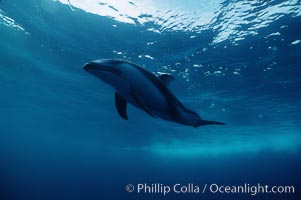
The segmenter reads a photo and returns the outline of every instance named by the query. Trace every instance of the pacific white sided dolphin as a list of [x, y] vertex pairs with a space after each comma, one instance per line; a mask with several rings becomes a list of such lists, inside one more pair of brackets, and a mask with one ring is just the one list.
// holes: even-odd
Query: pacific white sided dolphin
[[206, 125], [225, 125], [224, 123], [220, 122], [204, 120], [195, 112], [188, 109], [172, 94], [168, 87], [169, 83], [175, 78], [169, 74], [164, 74], [157, 76], [141, 67], [128, 61], [111, 59], [100, 59], [88, 63], [83, 66], [84, 70], [92, 74], [111, 86], [115, 89], [115, 103], [118, 113], [123, 119], [128, 120], [126, 109], [127, 109], [127, 102], [143, 110], [153, 117], [157, 116], [162, 119], [185, 125], [196, 127]]

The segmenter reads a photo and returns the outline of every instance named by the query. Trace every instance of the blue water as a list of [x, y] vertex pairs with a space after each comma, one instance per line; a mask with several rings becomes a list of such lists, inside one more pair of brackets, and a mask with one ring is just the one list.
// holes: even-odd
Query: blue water
[[[295, 0], [248, 1], [220, 0], [209, 1], [201, 0], [132, 1], [28, 0], [1, 0], [0, 6], [0, 199], [7, 200], [70, 200], [83, 199], [87, 200], [112, 199], [299, 199], [301, 187], [300, 175], [301, 161], [300, 155], [301, 137], [301, 67], [301, 1]], [[128, 106], [129, 121], [122, 120], [115, 109], [114, 92], [110, 87], [81, 69], [84, 63], [100, 58], [126, 59], [138, 64], [150, 71], [171, 73], [176, 79], [171, 86], [173, 93], [189, 108], [196, 111], [205, 119], [226, 122], [228, 126], [210, 126], [194, 128], [152, 118], [141, 110]], [[294, 185], [295, 194], [213, 194], [209, 192], [202, 194], [142, 194], [126, 192], [125, 186], [130, 183], [135, 186], [140, 183], [172, 185], [179, 182], [183, 185], [190, 183], [200, 185], [216, 183], [222, 185], [261, 184], [276, 185]]]

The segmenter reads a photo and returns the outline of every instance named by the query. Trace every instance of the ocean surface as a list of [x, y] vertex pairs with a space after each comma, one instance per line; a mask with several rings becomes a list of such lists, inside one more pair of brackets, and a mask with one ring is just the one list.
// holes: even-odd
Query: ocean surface
[[[301, 135], [301, 0], [295, 0], [212, 0], [186, 0], [129, 0], [0, 0], [0, 200], [67, 200], [146, 199], [301, 199], [300, 155]], [[129, 121], [122, 120], [115, 108], [113, 88], [84, 71], [82, 67], [85, 63], [101, 58], [125, 59], [135, 63], [154, 73], [171, 73], [176, 79], [171, 84], [170, 90], [189, 108], [197, 112], [205, 119], [226, 122], [227, 126], [207, 126], [195, 128], [153, 118], [144, 112], [132, 106], [128, 106]], [[205, 184], [212, 185], [236, 186], [245, 185], [294, 186], [294, 193], [270, 193], [266, 194], [236, 193], [202, 192]], [[184, 185], [193, 184], [201, 187], [199, 193], [179, 193], [171, 192], [167, 194], [142, 190], [138, 193], [138, 184], [172, 186], [177, 183]], [[134, 192], [127, 192], [127, 184], [133, 184]]]

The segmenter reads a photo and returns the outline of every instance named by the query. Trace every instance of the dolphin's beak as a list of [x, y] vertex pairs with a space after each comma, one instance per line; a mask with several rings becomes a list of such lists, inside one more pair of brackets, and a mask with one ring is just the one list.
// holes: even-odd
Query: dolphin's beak
[[86, 64], [84, 64], [83, 68], [86, 72], [87, 70], [88, 66], [87, 68], [88, 63]]
[[85, 71], [94, 70], [92, 69], [97, 70], [98, 68], [98, 67], [96, 63], [90, 62], [88, 63], [86, 63], [83, 67], [83, 68]]

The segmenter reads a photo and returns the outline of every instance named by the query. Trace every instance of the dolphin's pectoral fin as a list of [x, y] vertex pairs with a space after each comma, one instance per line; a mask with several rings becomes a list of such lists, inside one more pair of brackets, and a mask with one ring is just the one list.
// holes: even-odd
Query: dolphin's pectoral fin
[[158, 76], [163, 83], [165, 83], [166, 87], [167, 86], [169, 85], [171, 81], [175, 80], [175, 78], [170, 74], [161, 74]]
[[124, 120], [128, 120], [127, 112], [126, 111], [127, 107], [127, 103], [125, 99], [120, 95], [116, 92], [115, 93], [115, 103], [117, 110], [119, 114]]
[[132, 95], [134, 99], [141, 109], [142, 109], [147, 113], [154, 118], [156, 118], [154, 114], [150, 111], [149, 107], [144, 103], [138, 95], [132, 94]]

